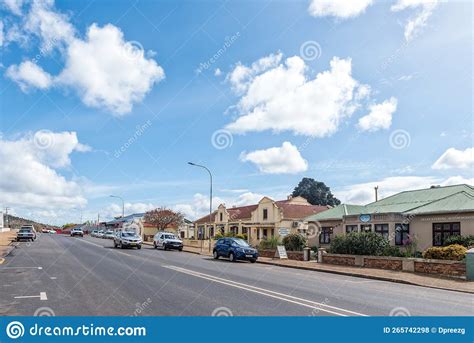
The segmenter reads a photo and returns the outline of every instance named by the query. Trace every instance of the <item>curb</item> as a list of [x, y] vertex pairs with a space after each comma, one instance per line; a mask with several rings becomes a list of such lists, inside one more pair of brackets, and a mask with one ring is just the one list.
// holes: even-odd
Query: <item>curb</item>
[[296, 266], [292, 266], [284, 265], [267, 261], [263, 261], [257, 260], [257, 263], [276, 266], [286, 268], [297, 269], [318, 272], [328, 273], [348, 276], [357, 277], [375, 280], [382, 281], [404, 284], [412, 285], [429, 288], [445, 290], [470, 294], [474, 294], [474, 291], [462, 290], [441, 287], [417, 283], [404, 280], [395, 279], [386, 277], [367, 275], [347, 272], [332, 270], [319, 270], [307, 267]]

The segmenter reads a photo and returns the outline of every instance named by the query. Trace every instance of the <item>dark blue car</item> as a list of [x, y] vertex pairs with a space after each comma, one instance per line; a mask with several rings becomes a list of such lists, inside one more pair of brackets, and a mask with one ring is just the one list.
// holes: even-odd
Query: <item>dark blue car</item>
[[250, 246], [245, 240], [238, 238], [222, 238], [217, 241], [215, 246], [213, 250], [213, 255], [214, 259], [218, 259], [220, 257], [224, 257], [228, 258], [232, 262], [239, 260], [247, 260], [254, 264], [258, 258], [258, 251]]

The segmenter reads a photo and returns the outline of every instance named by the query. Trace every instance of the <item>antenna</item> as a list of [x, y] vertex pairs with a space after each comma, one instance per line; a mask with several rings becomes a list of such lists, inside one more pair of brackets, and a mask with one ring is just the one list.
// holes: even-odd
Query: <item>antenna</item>
[[377, 203], [378, 199], [378, 190], [379, 186], [378, 185], [374, 187], [375, 193], [375, 200]]

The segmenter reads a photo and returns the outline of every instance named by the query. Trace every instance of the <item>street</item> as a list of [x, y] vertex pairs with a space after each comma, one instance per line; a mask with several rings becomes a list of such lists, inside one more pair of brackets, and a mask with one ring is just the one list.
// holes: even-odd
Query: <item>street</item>
[[5, 263], [0, 266], [0, 316], [26, 315], [89, 316], [133, 315], [150, 316], [319, 316], [378, 316], [399, 315], [424, 316], [474, 316], [473, 296], [469, 294], [346, 276], [240, 262], [234, 263], [221, 259], [216, 261], [209, 257], [184, 252], [155, 250], [150, 246], [144, 245], [141, 250], [129, 249], [113, 249], [113, 241], [89, 237], [73, 238], [68, 236], [43, 234], [33, 243], [22, 242], [6, 259]]

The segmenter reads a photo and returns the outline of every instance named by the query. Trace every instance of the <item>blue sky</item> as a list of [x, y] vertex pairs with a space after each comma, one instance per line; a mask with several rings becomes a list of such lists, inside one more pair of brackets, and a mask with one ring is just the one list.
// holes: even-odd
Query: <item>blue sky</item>
[[122, 212], [117, 200], [108, 197], [111, 193], [125, 198], [127, 214], [163, 205], [182, 211], [192, 220], [207, 211], [208, 183], [206, 171], [186, 165], [187, 161], [206, 164], [214, 173], [215, 204], [239, 205], [255, 202], [263, 195], [284, 199], [305, 175], [325, 182], [341, 200], [356, 204], [373, 200], [373, 186], [378, 185], [382, 196], [406, 189], [467, 182], [473, 184], [472, 86], [472, 6], [471, 2], [387, 1], [358, 0], [352, 3], [315, 1], [208, 1], [204, 2], [145, 1], [32, 1], [5, 0], [0, 7], [1, 19], [0, 157], [4, 166], [0, 172], [0, 205], [10, 207], [14, 213], [53, 223], [78, 220], [82, 210], [84, 219], [109, 218]]

